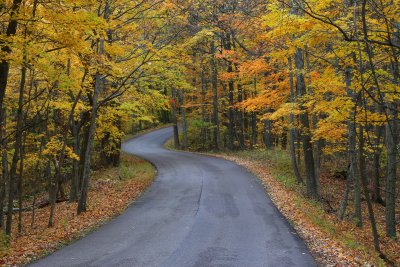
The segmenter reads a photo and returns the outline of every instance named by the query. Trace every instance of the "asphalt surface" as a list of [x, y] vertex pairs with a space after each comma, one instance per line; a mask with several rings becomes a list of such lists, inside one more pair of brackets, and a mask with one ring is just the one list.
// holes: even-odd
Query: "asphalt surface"
[[157, 168], [158, 174], [155, 182], [143, 196], [122, 215], [80, 240], [29, 266], [138, 266], [143, 267], [160, 266], [164, 267], [215, 266], [221, 267], [232, 266], [244, 267], [261, 266], [315, 266], [316, 264], [302, 241], [266, 195], [264, 189], [255, 177], [243, 168], [223, 159], [182, 152], [170, 151], [163, 148], [163, 144], [172, 136], [172, 129], [166, 128], [133, 139], [123, 144], [122, 149], [126, 152], [140, 156], [152, 162]]

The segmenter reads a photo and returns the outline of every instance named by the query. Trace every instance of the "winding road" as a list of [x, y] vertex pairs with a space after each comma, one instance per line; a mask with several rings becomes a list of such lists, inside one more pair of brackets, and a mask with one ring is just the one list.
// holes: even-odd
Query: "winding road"
[[146, 193], [122, 215], [80, 240], [29, 266], [131, 266], [150, 267], [155, 266], [168, 267], [233, 266], [248, 267], [269, 266], [273, 267], [286, 266], [317, 266], [303, 242], [267, 196], [262, 186], [255, 177], [243, 168], [231, 162], [222, 159], [189, 153], [165, 150], [162, 145], [172, 136], [172, 128], [165, 128], [133, 139], [124, 143], [122, 148], [125, 152], [137, 155], [151, 161], [157, 168], [158, 172], [156, 180]]

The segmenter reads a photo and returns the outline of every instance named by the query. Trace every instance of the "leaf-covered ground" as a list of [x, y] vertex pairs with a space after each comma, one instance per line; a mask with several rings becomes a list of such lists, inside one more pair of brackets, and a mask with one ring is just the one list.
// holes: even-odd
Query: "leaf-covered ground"
[[[324, 200], [320, 203], [310, 201], [304, 197], [304, 188], [296, 184], [290, 166], [290, 162], [284, 152], [245, 151], [234, 153], [216, 155], [233, 161], [254, 173], [262, 182], [272, 200], [282, 213], [291, 223], [304, 240], [316, 259], [323, 266], [378, 266], [393, 265], [382, 260], [374, 250], [366, 204], [363, 202], [363, 214], [364, 228], [357, 228], [351, 218], [352, 210], [351, 201], [344, 221], [338, 220], [336, 209], [338, 208], [344, 189], [344, 180], [334, 179], [328, 175], [322, 175], [321, 180], [321, 194]], [[385, 237], [384, 230], [384, 206], [375, 203], [374, 208], [381, 239], [381, 250], [396, 266], [400, 266], [400, 242]], [[400, 214], [398, 209], [396, 214]]]
[[[65, 202], [57, 204], [54, 221], [54, 227], [50, 228], [47, 227], [49, 215], [49, 207], [36, 210], [35, 221], [32, 228], [31, 223], [32, 211], [23, 212], [23, 232], [21, 236], [17, 232], [17, 224], [14, 225], [13, 236], [8, 246], [3, 239], [0, 263], [3, 266], [18, 266], [50, 253], [76, 239], [95, 229], [112, 218], [122, 213], [152, 182], [155, 176], [155, 169], [151, 164], [141, 159], [131, 156], [123, 155], [122, 163], [120, 167], [94, 172], [92, 176], [88, 202], [88, 211], [80, 216], [76, 216], [76, 203], [71, 203]], [[14, 222], [18, 221], [16, 216]]]

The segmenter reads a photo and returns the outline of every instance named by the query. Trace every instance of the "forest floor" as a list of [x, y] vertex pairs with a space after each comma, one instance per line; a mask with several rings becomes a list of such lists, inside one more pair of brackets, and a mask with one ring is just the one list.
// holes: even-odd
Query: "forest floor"
[[[304, 186], [297, 184], [291, 167], [290, 159], [286, 151], [274, 150], [276, 151], [254, 150], [251, 151], [229, 152], [218, 153], [213, 155], [233, 161], [249, 170], [260, 179], [269, 195], [282, 214], [287, 218], [304, 240], [318, 262], [325, 266], [400, 266], [400, 241], [393, 240], [385, 237], [385, 220], [384, 207], [379, 204], [374, 204], [374, 210], [380, 236], [380, 245], [383, 253], [390, 261], [383, 261], [374, 250], [373, 242], [366, 204], [363, 200], [363, 217], [364, 227], [358, 228], [352, 218], [352, 205], [351, 196], [344, 221], [338, 220], [337, 211], [344, 192], [345, 179], [333, 178], [331, 174], [321, 174], [321, 194], [322, 200], [318, 202], [306, 199]], [[397, 213], [397, 217], [400, 215], [399, 202]]]
[[[14, 225], [12, 238], [8, 243], [3, 234], [0, 237], [0, 266], [17, 266], [22, 265], [51, 253], [75, 240], [80, 238], [92, 231], [123, 212], [127, 207], [145, 191], [152, 182], [155, 176], [155, 168], [149, 163], [139, 158], [123, 153], [120, 167], [106, 169], [95, 171], [92, 175], [88, 200], [88, 211], [78, 216], [76, 214], [77, 204], [66, 202], [58, 203], [55, 210], [54, 225], [51, 229], [47, 227], [50, 209], [49, 207], [42, 208], [35, 211], [35, 220], [32, 226], [32, 211], [23, 212], [23, 230], [20, 235], [17, 231], [17, 223]], [[17, 215], [15, 215], [14, 222], [18, 221]], [[46, 199], [46, 194], [40, 198]], [[36, 201], [40, 203], [41, 199]]]

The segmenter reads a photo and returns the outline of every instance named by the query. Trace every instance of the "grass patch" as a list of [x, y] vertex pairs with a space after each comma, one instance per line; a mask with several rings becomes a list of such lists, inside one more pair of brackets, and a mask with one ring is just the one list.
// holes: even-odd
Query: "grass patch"
[[226, 152], [227, 155], [238, 157], [253, 161], [264, 163], [271, 173], [278, 181], [282, 183], [287, 187], [291, 189], [301, 190], [305, 188], [301, 185], [297, 185], [296, 178], [293, 172], [290, 158], [286, 151], [277, 149], [272, 151], [264, 150], [249, 150], [233, 152]]
[[0, 234], [0, 258], [6, 255], [8, 255], [7, 254], [9, 250], [9, 238], [5, 233], [1, 231]]

